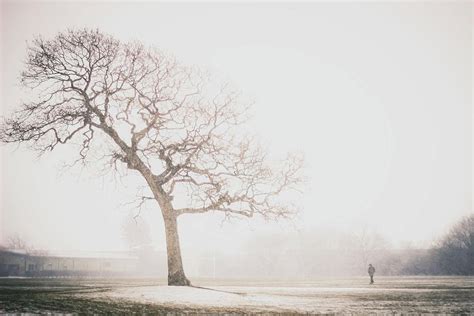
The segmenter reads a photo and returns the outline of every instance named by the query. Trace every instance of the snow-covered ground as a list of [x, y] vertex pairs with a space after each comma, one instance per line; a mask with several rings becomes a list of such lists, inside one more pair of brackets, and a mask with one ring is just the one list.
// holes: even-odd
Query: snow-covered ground
[[348, 313], [383, 312], [413, 312], [474, 313], [474, 278], [433, 278], [429, 277], [409, 278], [392, 278], [378, 278], [375, 285], [367, 285], [367, 278], [338, 279], [334, 280], [327, 279], [315, 280], [311, 282], [292, 282], [264, 283], [252, 282], [248, 286], [244, 282], [233, 284], [220, 285], [216, 282], [203, 282], [203, 287], [171, 287], [162, 285], [134, 286], [115, 287], [112, 291], [97, 294], [104, 299], [123, 300], [149, 304], [156, 304], [177, 309], [186, 308], [208, 309], [212, 311], [227, 310], [254, 312], [264, 311], [269, 312], [331, 313], [338, 312]]

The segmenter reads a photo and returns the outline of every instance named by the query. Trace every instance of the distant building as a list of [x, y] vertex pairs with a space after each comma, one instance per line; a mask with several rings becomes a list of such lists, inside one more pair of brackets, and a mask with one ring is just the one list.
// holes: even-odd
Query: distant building
[[44, 255], [38, 255], [30, 254], [23, 250], [0, 249], [0, 276], [28, 276], [37, 277], [60, 276], [107, 276], [128, 275], [136, 273], [138, 264], [138, 258], [122, 252], [96, 253], [60, 253]]

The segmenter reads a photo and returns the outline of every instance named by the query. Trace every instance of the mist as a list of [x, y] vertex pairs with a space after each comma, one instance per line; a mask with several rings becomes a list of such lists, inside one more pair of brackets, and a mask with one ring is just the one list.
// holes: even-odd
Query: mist
[[[225, 220], [218, 212], [179, 217], [179, 228], [184, 264], [191, 277], [281, 278], [364, 274], [368, 263], [383, 266], [386, 258], [411, 250], [426, 251], [442, 238], [457, 221], [472, 213], [472, 12], [469, 3], [425, 3], [346, 4], [339, 3], [265, 4], [222, 4], [144, 3], [137, 5], [122, 3], [59, 3], [2, 1], [1, 14], [1, 112], [6, 116], [13, 112], [29, 92], [20, 88], [18, 77], [23, 68], [27, 45], [38, 34], [47, 38], [67, 28], [93, 27], [124, 41], [138, 40], [148, 46], [155, 46], [172, 54], [183, 64], [200, 66], [232, 83], [252, 104], [252, 115], [243, 132], [256, 135], [274, 161], [293, 150], [304, 155], [306, 181], [301, 193], [290, 197], [301, 208], [297, 216], [281, 221], [269, 221], [259, 218]], [[0, 244], [6, 245], [11, 236], [19, 236], [35, 248], [54, 252], [136, 252], [138, 247], [158, 256], [154, 259], [166, 265], [163, 220], [157, 204], [151, 201], [138, 208], [136, 200], [145, 183], [131, 172], [116, 174], [96, 165], [66, 167], [77, 158], [77, 148], [65, 146], [39, 157], [25, 146], [1, 146]], [[164, 275], [167, 271], [145, 265], [142, 269]], [[135, 226], [136, 230], [127, 235], [125, 227]], [[387, 267], [386, 274], [403, 273]], [[363, 237], [371, 244], [361, 247]]]

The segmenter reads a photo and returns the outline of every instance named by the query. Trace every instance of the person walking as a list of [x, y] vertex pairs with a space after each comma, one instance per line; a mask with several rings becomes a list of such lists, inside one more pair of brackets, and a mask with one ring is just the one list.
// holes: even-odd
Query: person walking
[[373, 264], [369, 264], [368, 272], [370, 277], [370, 284], [374, 284], [374, 280], [373, 277], [375, 272], [375, 268], [371, 265]]

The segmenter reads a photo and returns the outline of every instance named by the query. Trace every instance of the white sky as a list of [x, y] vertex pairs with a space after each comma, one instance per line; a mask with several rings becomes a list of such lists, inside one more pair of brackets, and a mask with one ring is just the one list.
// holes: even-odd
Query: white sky
[[[220, 249], [237, 247], [261, 231], [277, 234], [281, 230], [356, 231], [365, 227], [378, 232], [397, 245], [407, 242], [419, 244], [438, 236], [462, 216], [472, 212], [472, 6], [471, 2], [359, 4], [355, 3], [257, 4], [158, 4], [154, 3], [130, 4], [108, 2], [104, 4], [66, 2], [61, 3], [1, 1], [1, 109], [6, 114], [20, 103], [23, 92], [17, 85], [27, 42], [37, 33], [49, 37], [68, 27], [96, 27], [125, 41], [135, 39], [175, 54], [183, 63], [198, 65], [229, 79], [247, 95], [255, 100], [253, 125], [264, 143], [274, 152], [299, 150], [306, 155], [308, 184], [306, 194], [302, 198], [303, 209], [296, 221], [276, 223], [239, 221], [221, 225], [221, 217], [213, 214], [182, 217], [179, 222], [183, 248], [199, 247]], [[69, 146], [39, 159], [25, 148], [2, 147], [2, 167], [0, 199], [0, 239], [17, 232], [39, 247], [81, 250], [112, 250], [125, 248], [119, 228], [130, 207], [119, 206], [134, 196], [135, 181], [133, 177], [114, 182], [107, 178], [97, 178], [95, 171], [89, 169], [60, 172], [61, 165], [76, 156]], [[156, 248], [164, 248], [162, 224], [158, 209], [152, 205], [142, 213], [151, 228]]]

